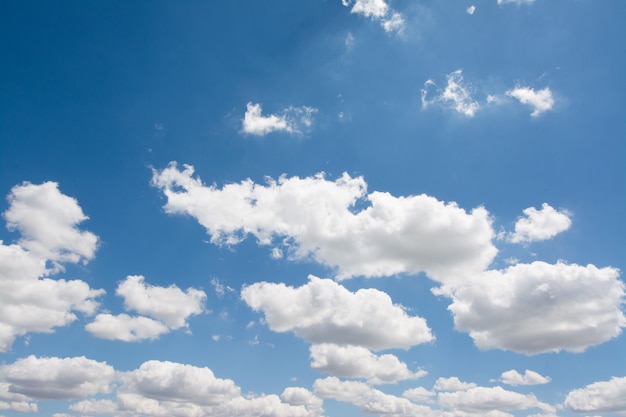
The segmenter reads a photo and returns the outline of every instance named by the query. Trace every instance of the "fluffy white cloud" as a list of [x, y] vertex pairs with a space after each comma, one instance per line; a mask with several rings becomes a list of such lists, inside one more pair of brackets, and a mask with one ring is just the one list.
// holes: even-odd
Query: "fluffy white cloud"
[[172, 362], [152, 360], [144, 363], [136, 370], [118, 373], [119, 385], [114, 399], [88, 399], [71, 405], [70, 410], [83, 415], [138, 415], [154, 417], [194, 417], [212, 415], [235, 417], [317, 417], [323, 415], [322, 401], [306, 389], [297, 387], [287, 387], [280, 397], [276, 395], [241, 395], [241, 390], [232, 380], [217, 378], [209, 368], [203, 368]]
[[[350, 13], [358, 14], [371, 19], [379, 21], [384, 30], [389, 33], [393, 32], [402, 33], [405, 24], [403, 15], [390, 8], [388, 4], [383, 0], [355, 0]], [[347, 7], [353, 2], [350, 0], [342, 0], [342, 4]]]
[[[251, 234], [263, 245], [283, 246], [292, 259], [311, 259], [338, 270], [338, 279], [361, 275], [370, 277], [409, 273], [426, 272], [440, 280], [444, 277], [482, 271], [492, 260], [497, 252], [492, 243], [494, 234], [488, 212], [481, 206], [468, 213], [454, 203], [445, 203], [426, 195], [397, 197], [381, 192], [367, 193], [367, 186], [362, 177], [352, 178], [346, 174], [334, 181], [327, 180], [323, 174], [305, 178], [281, 176], [277, 181], [267, 178], [267, 185], [254, 184], [251, 180], [225, 185], [220, 189], [215, 186], [205, 186], [200, 179], [193, 178], [193, 167], [186, 165], [182, 171], [172, 162], [167, 169], [153, 172], [152, 184], [162, 190], [167, 198], [166, 211], [171, 214], [189, 214], [207, 229], [213, 244], [236, 244]], [[354, 207], [358, 203], [364, 203], [367, 207], [359, 210]]]
[[267, 324], [273, 331], [280, 332], [292, 331], [312, 343], [328, 343], [363, 346], [374, 350], [394, 348], [408, 349], [412, 346], [431, 341], [433, 337], [424, 319], [416, 316], [412, 317], [408, 316], [400, 305], [395, 305], [386, 293], [373, 289], [361, 289], [354, 293], [334, 281], [310, 276], [307, 284], [297, 288], [275, 283], [261, 282], [242, 288], [241, 298], [253, 309], [264, 313]]
[[61, 193], [58, 188], [58, 184], [54, 182], [48, 182], [38, 185], [25, 182], [23, 184], [13, 187], [7, 198], [10, 205], [9, 209], [3, 213], [8, 229], [19, 231], [22, 237], [17, 244], [39, 258], [55, 262], [67, 262], [76, 263], [82, 260], [87, 261], [93, 258], [98, 242], [97, 236], [90, 232], [78, 230], [77, 225], [87, 219], [82, 210], [75, 199]]
[[431, 416], [435, 415], [429, 407], [415, 404], [407, 399], [386, 394], [378, 390], [373, 388], [365, 383], [353, 381], [342, 381], [335, 377], [328, 377], [328, 378], [316, 380], [314, 384], [314, 392], [318, 397], [334, 399], [339, 401], [351, 403], [358, 407], [363, 413], [370, 414], [375, 414], [387, 416]]
[[126, 309], [138, 312], [159, 320], [172, 329], [177, 329], [187, 326], [187, 317], [203, 313], [203, 304], [206, 298], [206, 292], [192, 288], [183, 291], [173, 284], [168, 287], [163, 287], [146, 284], [143, 276], [129, 276], [117, 286], [116, 294], [124, 298], [124, 305]]
[[[63, 269], [61, 262], [74, 262], [85, 261], [92, 258], [97, 245], [97, 237], [91, 233], [78, 230], [75, 226], [86, 218], [75, 200], [60, 193], [56, 183], [48, 182], [41, 185], [27, 183], [14, 187], [8, 197], [10, 205], [4, 216], [10, 229], [19, 231], [22, 235], [17, 244], [5, 245], [0, 240], [0, 351], [6, 351], [10, 349], [16, 337], [31, 332], [52, 332], [55, 327], [67, 325], [77, 319], [76, 312], [92, 315], [100, 303], [94, 300], [105, 291], [91, 289], [87, 283], [77, 280], [52, 279], [47, 276]], [[51, 269], [46, 268], [48, 263], [52, 265]]]
[[626, 318], [621, 309], [624, 297], [624, 284], [619, 278], [619, 270], [609, 267], [599, 269], [593, 265], [581, 266], [575, 264], [535, 262], [531, 264], [518, 264], [503, 270], [491, 270], [475, 276], [469, 276], [463, 284], [459, 282], [436, 289], [434, 293], [451, 297], [453, 302], [448, 308], [454, 314], [455, 329], [462, 331], [467, 331], [480, 349], [505, 349], [528, 354], [565, 350], [580, 352], [591, 346], [602, 343], [620, 334], [622, 327], [626, 326]]
[[206, 295], [203, 291], [191, 288], [183, 291], [175, 285], [163, 287], [146, 284], [143, 276], [129, 276], [118, 284], [116, 294], [124, 298], [124, 305], [127, 310], [132, 310], [151, 317], [139, 316], [100, 314], [93, 321], [85, 326], [87, 331], [100, 338], [131, 342], [157, 338], [170, 330], [188, 326], [187, 320], [189, 316], [202, 313]]
[[437, 394], [433, 391], [428, 390], [423, 387], [417, 387], [415, 388], [409, 389], [403, 392], [402, 396], [412, 401], [417, 402], [429, 402], [427, 403], [433, 402], [433, 399]]
[[529, 105], [533, 108], [532, 117], [537, 117], [542, 113], [553, 108], [555, 102], [551, 90], [547, 87], [541, 90], [535, 90], [529, 87], [517, 87], [505, 93], [509, 96], [515, 98], [523, 104]]
[[311, 367], [317, 370], [327, 372], [334, 376], [353, 378], [366, 378], [368, 383], [373, 384], [395, 383], [401, 380], [420, 378], [428, 373], [424, 371], [411, 372], [405, 363], [400, 361], [396, 356], [391, 354], [375, 355], [367, 349], [359, 346], [340, 346], [333, 344], [319, 344], [310, 346], [310, 355], [312, 360]]
[[583, 388], [577, 389], [569, 392], [564, 403], [566, 407], [576, 412], [585, 413], [618, 413], [626, 416], [626, 377], [614, 377], [607, 381], [601, 381], [590, 384]]
[[119, 340], [129, 342], [141, 341], [147, 339], [155, 339], [171, 330], [166, 325], [156, 320], [147, 317], [139, 316], [132, 317], [126, 314], [115, 315], [107, 314], [98, 314], [95, 318], [93, 322], [86, 324], [85, 329], [95, 336], [99, 338], [111, 340]]
[[538, 210], [532, 206], [522, 211], [526, 217], [520, 218], [515, 225], [515, 232], [509, 235], [508, 240], [514, 243], [520, 243], [547, 240], [568, 229], [571, 225], [570, 213], [566, 210], [558, 211], [546, 203], [543, 203], [542, 208]]
[[514, 386], [521, 385], [530, 385], [545, 384], [550, 382], [552, 378], [545, 377], [534, 371], [530, 370], [525, 370], [524, 376], [515, 370], [509, 370], [501, 374], [501, 379], [503, 383]]
[[125, 373], [120, 377], [123, 383], [121, 391], [127, 393], [138, 394], [150, 399], [162, 401], [188, 402], [200, 405], [216, 405], [240, 396], [240, 390], [232, 380], [216, 378], [210, 368], [202, 368], [172, 362], [152, 360], [144, 363], [136, 370]]
[[0, 380], [9, 385], [10, 392], [23, 395], [33, 399], [73, 399], [82, 398], [100, 393], [109, 393], [115, 374], [115, 370], [104, 362], [99, 362], [83, 357], [60, 358], [54, 357], [39, 357], [31, 356], [18, 360], [12, 364], [0, 366]]
[[262, 115], [262, 108], [260, 103], [253, 104], [249, 101], [242, 123], [242, 133], [260, 136], [264, 136], [272, 132], [278, 131], [282, 131], [293, 134], [301, 134], [310, 129], [312, 125], [314, 116], [318, 110], [309, 106], [295, 107], [292, 106], [285, 109], [278, 115], [274, 114], [267, 116]]
[[512, 410], [521, 410], [534, 408], [538, 408], [544, 411], [555, 412], [554, 407], [541, 402], [533, 395], [527, 395], [505, 390], [498, 386], [494, 387], [475, 387], [464, 391], [446, 392], [442, 392], [438, 394], [438, 401], [440, 406], [447, 408], [469, 412], [482, 412]]
[[466, 13], [470, 15], [473, 15], [475, 13], [476, 7], [475, 5], [471, 5], [466, 9]]
[[461, 381], [458, 377], [451, 377], [447, 378], [443, 377], [439, 377], [436, 381], [433, 387], [433, 390], [450, 392], [466, 390], [478, 386], [474, 383], [470, 383]]
[[[471, 87], [466, 85], [463, 79], [462, 70], [460, 69], [446, 75], [447, 81], [446, 87], [442, 90], [436, 85], [434, 81], [429, 79], [425, 82], [424, 87], [421, 91], [422, 106], [424, 109], [433, 104], [437, 104], [444, 107], [452, 109], [468, 117], [473, 117], [480, 107], [479, 103], [472, 97], [472, 91]], [[435, 96], [430, 100], [428, 95], [433, 93], [433, 89]]]

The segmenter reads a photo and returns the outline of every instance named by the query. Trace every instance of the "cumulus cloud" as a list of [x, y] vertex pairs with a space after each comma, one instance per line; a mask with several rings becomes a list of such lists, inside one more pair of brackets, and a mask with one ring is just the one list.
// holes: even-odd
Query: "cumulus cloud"
[[51, 279], [50, 275], [63, 271], [62, 263], [75, 263], [93, 258], [98, 238], [90, 232], [78, 230], [77, 225], [86, 218], [76, 200], [60, 193], [57, 184], [52, 182], [36, 185], [26, 182], [13, 188], [8, 196], [9, 208], [3, 213], [9, 229], [21, 232], [21, 237], [16, 244], [6, 245], [0, 240], [0, 351], [4, 352], [10, 349], [16, 337], [31, 332], [51, 333], [55, 327], [67, 325], [77, 319], [76, 312], [92, 315], [100, 304], [95, 300], [105, 291], [91, 289], [87, 283], [77, 280]]
[[[250, 180], [225, 185], [220, 189], [215, 186], [207, 186], [193, 176], [194, 168], [186, 164], [181, 171], [174, 162], [167, 168], [153, 173], [152, 184], [162, 190], [167, 198], [166, 213], [190, 215], [206, 228], [212, 243], [234, 245], [253, 234], [260, 245], [283, 247], [291, 259], [306, 260], [312, 259], [320, 263], [338, 269], [338, 280], [359, 275], [370, 277], [387, 276], [404, 273], [415, 274], [424, 271], [437, 279], [482, 270], [491, 262], [497, 252], [492, 243], [494, 234], [488, 212], [482, 206], [467, 212], [454, 203], [445, 203], [426, 195], [396, 197], [384, 192], [367, 193], [367, 185], [362, 177], [353, 178], [345, 173], [335, 181], [327, 180], [322, 173], [306, 178], [281, 176], [277, 181], [268, 177], [266, 185], [256, 184]], [[363, 203], [367, 208], [355, 209], [356, 203]]]
[[310, 130], [312, 125], [314, 116], [318, 110], [309, 106], [295, 107], [291, 106], [285, 109], [279, 114], [272, 114], [268, 116], [262, 115], [262, 108], [260, 103], [253, 104], [249, 101], [242, 123], [242, 133], [259, 136], [264, 136], [272, 132], [281, 131], [292, 134], [302, 134]]
[[493, 411], [514, 410], [522, 410], [536, 408], [549, 412], [555, 412], [554, 407], [540, 401], [533, 395], [527, 395], [505, 390], [498, 386], [494, 387], [476, 387], [468, 389], [464, 391], [444, 392], [438, 394], [438, 402], [440, 406], [453, 409], [467, 412], [478, 413]]
[[439, 377], [432, 388], [437, 391], [442, 391], [451, 392], [465, 390], [478, 386], [474, 383], [470, 383], [461, 381], [458, 377], [451, 377], [447, 378], [443, 377]]
[[104, 362], [99, 362], [83, 357], [60, 358], [54, 357], [45, 357], [39, 358], [32, 355], [18, 360], [12, 364], [0, 366], [0, 380], [7, 384], [10, 392], [23, 395], [31, 399], [77, 399], [101, 393], [109, 393], [115, 374], [115, 370]]
[[309, 283], [297, 288], [281, 284], [261, 282], [242, 288], [241, 297], [253, 310], [263, 312], [267, 323], [271, 330], [278, 332], [292, 331], [309, 342], [361, 346], [376, 350], [394, 348], [408, 348], [434, 339], [424, 319], [417, 316], [409, 317], [401, 306], [394, 304], [386, 293], [375, 289], [360, 289], [354, 293], [332, 280], [309, 276]]
[[98, 314], [95, 318], [93, 322], [86, 324], [85, 329], [95, 336], [99, 338], [111, 340], [119, 340], [129, 342], [134, 342], [149, 339], [155, 339], [171, 330], [166, 325], [156, 320], [147, 317], [139, 316], [130, 316], [126, 314], [113, 315], [109, 314]]
[[358, 407], [363, 413], [390, 416], [432, 416], [433, 413], [431, 408], [413, 403], [407, 399], [386, 394], [362, 382], [352, 381], [342, 381], [335, 377], [326, 377], [328, 378], [316, 380], [314, 384], [314, 392], [318, 397], [327, 398], [350, 403]]
[[11, 392], [11, 384], [2, 381], [3, 379], [0, 373], [0, 410], [7, 410], [21, 412], [38, 412], [38, 406], [36, 402], [31, 402], [31, 398], [23, 394]]
[[276, 395], [241, 395], [241, 389], [232, 380], [217, 378], [209, 368], [164, 361], [151, 360], [143, 363], [139, 368], [132, 371], [118, 373], [118, 386], [114, 399], [89, 399], [72, 404], [70, 410], [85, 415], [138, 415], [154, 417], [174, 416], [181, 417], [194, 417], [208, 415], [221, 415], [235, 417], [264, 416], [269, 417], [318, 417], [323, 413], [322, 401], [305, 388], [289, 387], [285, 389], [280, 397]]
[[475, 5], [471, 5], [466, 9], [466, 13], [470, 15], [473, 15], [475, 13], [476, 7]]
[[564, 403], [566, 407], [576, 412], [583, 413], [618, 413], [626, 416], [626, 377], [614, 377], [607, 381], [601, 381], [590, 384], [583, 388], [573, 390], [569, 392]]
[[[446, 87], [442, 90], [434, 81], [429, 79], [425, 82], [424, 87], [421, 91], [422, 108], [425, 109], [432, 104], [436, 104], [443, 107], [452, 109], [468, 117], [473, 117], [480, 107], [479, 103], [472, 96], [473, 92], [471, 86], [466, 85], [463, 78], [462, 69], [459, 69], [446, 75], [447, 81]], [[433, 98], [428, 97], [434, 94]]]
[[202, 312], [206, 295], [203, 291], [192, 288], [183, 291], [175, 285], [163, 287], [146, 284], [143, 276], [129, 276], [118, 284], [116, 294], [124, 298], [124, 305], [127, 310], [131, 310], [150, 317], [140, 316], [98, 314], [93, 322], [84, 327], [95, 336], [106, 339], [132, 342], [148, 339], [154, 339], [167, 332], [184, 327], [188, 327], [187, 319], [192, 315], [196, 315]]
[[549, 239], [566, 230], [571, 226], [570, 214], [567, 210], [558, 211], [546, 203], [543, 203], [542, 208], [538, 210], [532, 206], [522, 211], [526, 217], [520, 218], [515, 225], [515, 232], [508, 235], [508, 241], [515, 243], [522, 243], [545, 240]]
[[502, 270], [492, 270], [473, 276], [468, 276], [466, 281], [440, 287], [433, 293], [451, 297], [453, 301], [448, 308], [454, 316], [455, 329], [462, 331], [467, 331], [480, 349], [505, 349], [527, 354], [564, 350], [580, 352], [591, 346], [597, 345], [619, 335], [626, 324], [626, 318], [621, 309], [624, 298], [624, 284], [619, 278], [619, 270], [610, 267], [598, 268], [593, 265], [582, 266], [560, 262], [553, 264], [538, 261], [530, 264], [517, 264]]
[[526, 369], [524, 375], [523, 375], [515, 370], [510, 370], [502, 373], [501, 378], [502, 382], [508, 385], [516, 386], [521, 385], [532, 385], [545, 384], [550, 382], [552, 378], [545, 377], [534, 371]]
[[531, 114], [532, 117], [536, 117], [544, 112], [552, 109], [555, 103], [551, 90], [547, 87], [541, 90], [535, 90], [529, 87], [517, 87], [506, 92], [507, 95], [518, 100], [523, 104], [529, 105], [533, 110]]
[[433, 391], [428, 390], [423, 387], [417, 387], [415, 388], [409, 389], [403, 392], [402, 396], [414, 402], [426, 402], [428, 403], [433, 402], [433, 399], [437, 394]]
[[312, 360], [311, 367], [319, 371], [327, 372], [334, 376], [353, 378], [365, 378], [369, 384], [376, 384], [395, 383], [402, 380], [420, 378], [428, 373], [424, 371], [411, 372], [405, 363], [400, 361], [395, 355], [390, 354], [376, 355], [367, 349], [359, 346], [341, 346], [333, 344], [319, 344], [310, 346], [310, 355]]
[[116, 294], [124, 298], [124, 304], [126, 308], [159, 320], [172, 329], [177, 329], [187, 326], [187, 317], [203, 313], [203, 304], [206, 298], [204, 291], [191, 288], [183, 291], [173, 284], [168, 287], [163, 287], [146, 284], [143, 276], [129, 276], [117, 286]]
[[[351, 13], [358, 14], [370, 19], [378, 21], [386, 32], [391, 33], [402, 33], [405, 23], [404, 18], [401, 13], [395, 11], [383, 0], [355, 0], [351, 9]], [[347, 7], [353, 3], [351, 0], [342, 0], [342, 4]]]
[[22, 235], [17, 244], [39, 258], [54, 262], [57, 268], [61, 268], [60, 262], [76, 263], [80, 261], [88, 261], [94, 257], [98, 241], [97, 236], [91, 232], [78, 230], [77, 225], [89, 218], [83, 212], [76, 199], [63, 194], [59, 191], [57, 182], [47, 182], [38, 185], [27, 182], [13, 187], [7, 198], [10, 206], [3, 214], [9, 230], [17, 231]]

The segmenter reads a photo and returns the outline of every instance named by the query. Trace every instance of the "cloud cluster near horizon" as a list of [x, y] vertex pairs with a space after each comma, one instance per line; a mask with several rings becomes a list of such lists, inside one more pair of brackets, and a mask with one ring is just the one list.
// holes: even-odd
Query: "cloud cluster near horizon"
[[[117, 415], [138, 414], [149, 416], [177, 415], [183, 417], [199, 415], [219, 415], [238, 416], [263, 414], [272, 417], [320, 417], [324, 415], [323, 399], [332, 399], [353, 404], [366, 413], [406, 417], [418, 414], [431, 417], [446, 417], [452, 415], [501, 417], [511, 415], [502, 411], [529, 410], [536, 409], [545, 415], [555, 415], [557, 407], [540, 401], [535, 395], [506, 390], [499, 386], [480, 386], [475, 383], [462, 381], [457, 377], [439, 377], [430, 389], [420, 386], [405, 390], [401, 396], [386, 394], [366, 383], [356, 380], [341, 380], [334, 376], [316, 379], [311, 390], [295, 386], [286, 387], [280, 395], [250, 393], [243, 395], [242, 390], [233, 380], [217, 377], [211, 369], [168, 361], [148, 360], [132, 371], [118, 371], [108, 364], [83, 357], [37, 357], [33, 355], [0, 366], [0, 404], [5, 409], [24, 412], [38, 412], [38, 402], [47, 399], [76, 401], [68, 406], [72, 412], [84, 415]], [[608, 381], [600, 381], [569, 392], [563, 405], [572, 411], [585, 413], [618, 412], [623, 410], [626, 391], [626, 378], [613, 378]], [[548, 383], [549, 379], [527, 369], [524, 378], [539, 382], [529, 383]], [[512, 370], [503, 374], [503, 379], [508, 378], [519, 382], [520, 374]]]

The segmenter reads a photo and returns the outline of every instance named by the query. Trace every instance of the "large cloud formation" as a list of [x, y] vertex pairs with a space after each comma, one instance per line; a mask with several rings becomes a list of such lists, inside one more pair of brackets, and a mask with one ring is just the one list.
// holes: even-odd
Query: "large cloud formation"
[[278, 332], [292, 331], [312, 343], [328, 343], [361, 346], [376, 350], [395, 348], [407, 349], [413, 346], [434, 340], [424, 318], [408, 316], [402, 307], [394, 304], [386, 293], [375, 289], [361, 289], [354, 293], [334, 281], [310, 276], [307, 284], [297, 288], [285, 285], [265, 282], [256, 283], [243, 288], [240, 296], [253, 310], [263, 312], [267, 323], [271, 330]]
[[624, 296], [624, 284], [619, 278], [619, 270], [610, 267], [598, 268], [593, 265], [584, 266], [562, 263], [550, 264], [538, 261], [530, 264], [518, 264], [503, 270], [490, 270], [475, 276], [469, 276], [465, 282], [434, 289], [435, 293], [451, 297], [453, 301], [448, 309], [454, 314], [455, 329], [468, 332], [480, 349], [505, 349], [531, 354], [562, 350], [580, 352], [591, 346], [599, 344], [619, 335], [626, 324], [626, 318], [621, 309]]
[[97, 247], [98, 237], [92, 233], [78, 229], [78, 224], [87, 219], [76, 200], [59, 192], [58, 183], [48, 182], [38, 185], [25, 182], [14, 187], [8, 196], [9, 208], [3, 214], [9, 229], [20, 233], [21, 237], [16, 244], [4, 245], [0, 240], [0, 351], [4, 352], [10, 349], [16, 337], [31, 332], [52, 332], [55, 327], [67, 325], [77, 319], [76, 312], [92, 315], [100, 304], [95, 299], [105, 291], [91, 289], [85, 281], [75, 280], [53, 279], [49, 277], [63, 270], [63, 263], [85, 262], [93, 258]]
[[577, 389], [570, 392], [567, 396], [564, 404], [570, 409], [576, 412], [585, 413], [618, 413], [622, 415], [626, 415], [626, 377], [613, 377], [611, 380], [592, 383], [583, 388]]
[[[292, 259], [313, 259], [320, 263], [337, 269], [339, 279], [360, 275], [370, 277], [387, 276], [404, 273], [414, 274], [424, 271], [437, 279], [481, 271], [492, 261], [497, 252], [492, 243], [494, 234], [488, 212], [480, 206], [468, 213], [454, 203], [445, 203], [426, 195], [396, 197], [384, 192], [367, 193], [367, 185], [362, 177], [353, 178], [345, 173], [335, 181], [327, 180], [324, 174], [304, 178], [283, 176], [276, 180], [268, 178], [266, 185], [256, 184], [250, 180], [224, 185], [221, 189], [203, 184], [201, 180], [193, 177], [194, 168], [186, 164], [181, 171], [174, 162], [168, 168], [153, 173], [152, 184], [162, 190], [167, 198], [165, 209], [168, 214], [189, 214], [206, 228], [213, 244], [236, 244], [252, 234], [261, 245], [276, 245], [275, 249], [288, 251]], [[356, 204], [365, 204], [367, 208], [357, 209]]]

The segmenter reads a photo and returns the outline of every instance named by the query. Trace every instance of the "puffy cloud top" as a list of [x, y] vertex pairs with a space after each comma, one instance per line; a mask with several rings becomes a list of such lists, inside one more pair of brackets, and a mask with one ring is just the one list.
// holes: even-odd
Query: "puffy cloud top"
[[621, 309], [624, 297], [624, 284], [619, 278], [619, 270], [608, 267], [599, 269], [593, 265], [582, 266], [574, 264], [536, 262], [529, 264], [518, 264], [501, 271], [493, 270], [469, 277], [465, 282], [447, 286], [434, 290], [435, 293], [453, 297], [453, 303], [448, 307], [454, 316], [455, 328], [468, 332], [480, 349], [506, 349], [528, 354], [565, 350], [580, 352], [591, 346], [599, 344], [619, 335], [626, 324], [626, 318]]
[[32, 355], [8, 365], [0, 366], [0, 378], [8, 383], [10, 392], [21, 394], [34, 399], [73, 399], [82, 398], [100, 393], [109, 393], [115, 374], [115, 370], [104, 362], [98, 362], [81, 356], [68, 358], [47, 357], [39, 358]]
[[545, 240], [551, 238], [568, 229], [571, 225], [570, 213], [566, 211], [557, 211], [547, 203], [543, 203], [542, 208], [538, 210], [532, 206], [523, 211], [525, 217], [520, 218], [515, 225], [515, 232], [509, 235], [509, 241], [516, 243], [520, 243]]
[[292, 331], [312, 343], [328, 343], [363, 346], [371, 349], [408, 348], [412, 346], [431, 341], [433, 337], [424, 319], [420, 317], [409, 317], [400, 306], [394, 304], [386, 293], [373, 289], [361, 289], [354, 293], [333, 281], [310, 276], [307, 284], [297, 288], [279, 284], [261, 282], [243, 288], [241, 296], [246, 303], [256, 311], [262, 311], [269, 326], [273, 331], [280, 332]]
[[[360, 275], [374, 277], [406, 273], [418, 273], [424, 271], [438, 278], [481, 271], [491, 262], [497, 251], [492, 243], [493, 233], [488, 212], [480, 206], [469, 213], [453, 203], [445, 203], [426, 195], [397, 197], [381, 192], [366, 193], [366, 183], [362, 177], [353, 178], [346, 174], [334, 181], [327, 180], [322, 173], [312, 177], [281, 177], [276, 181], [268, 178], [267, 185], [258, 185], [249, 180], [236, 184], [228, 184], [219, 189], [215, 186], [206, 186], [198, 179], [193, 178], [193, 167], [187, 165], [181, 172], [173, 162], [167, 169], [154, 172], [152, 183], [163, 191], [167, 198], [166, 211], [173, 214], [189, 214], [207, 229], [213, 243], [237, 244], [249, 234], [256, 237], [260, 245], [273, 245], [276, 237], [283, 237], [280, 241], [292, 259], [314, 259], [322, 264], [337, 268], [339, 279]], [[365, 203], [367, 207], [361, 210], [355, 209], [356, 203]]]

